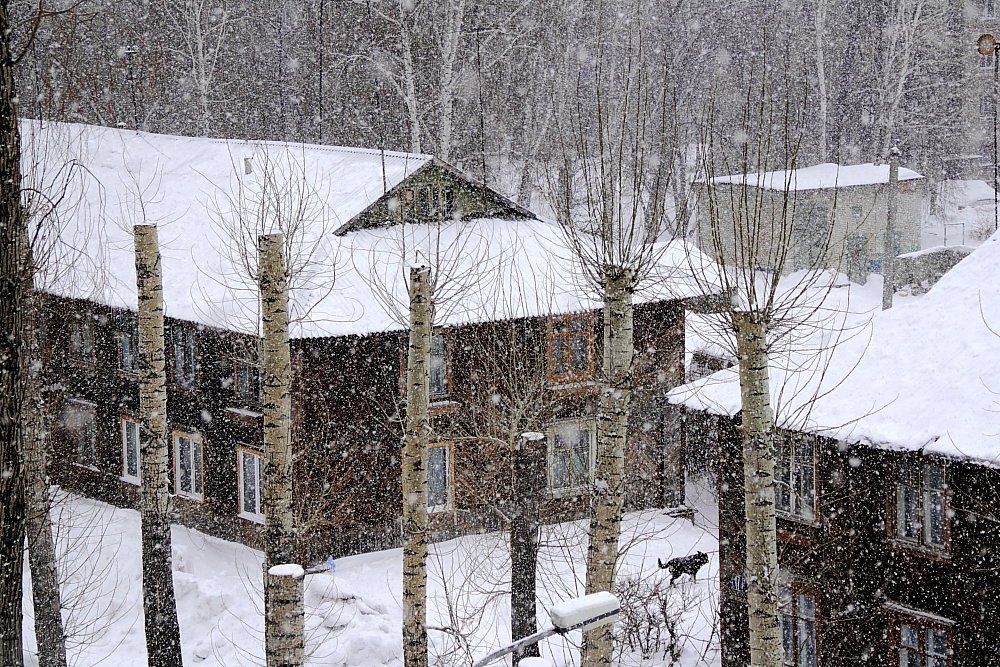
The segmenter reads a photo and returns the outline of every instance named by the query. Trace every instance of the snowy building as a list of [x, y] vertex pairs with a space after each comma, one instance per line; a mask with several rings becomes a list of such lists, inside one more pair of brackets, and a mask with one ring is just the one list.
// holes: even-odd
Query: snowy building
[[[399, 469], [408, 270], [415, 262], [430, 264], [438, 279], [430, 380], [433, 435], [428, 467], [431, 525], [437, 536], [501, 525], [512, 509], [511, 471], [525, 431], [543, 431], [547, 436], [534, 453], [543, 514], [550, 517], [579, 516], [587, 507], [596, 435], [595, 418], [601, 351], [600, 302], [559, 229], [431, 156], [350, 148], [176, 137], [77, 125], [25, 123], [25, 170], [30, 183], [65, 192], [48, 224], [59, 224], [59, 235], [37, 287], [46, 295], [44, 363], [54, 437], [53, 479], [62, 485], [126, 507], [138, 502], [138, 396], [136, 366], [136, 294], [131, 225], [140, 222], [158, 224], [167, 319], [168, 401], [174, 504], [183, 524], [258, 546], [261, 539], [261, 409], [259, 396], [257, 291], [252, 274], [258, 233], [283, 229], [288, 247], [293, 371], [293, 433], [303, 560], [398, 545], [401, 505]], [[676, 411], [662, 410], [664, 392], [684, 381], [684, 307], [703, 290], [685, 275], [693, 250], [679, 243], [663, 246], [657, 279], [636, 297], [635, 435], [628, 446], [628, 507], [676, 506], [683, 494]]]
[[[697, 239], [701, 249], [727, 263], [735, 262], [737, 230], [757, 229], [757, 240], [761, 247], [754, 258], [763, 263], [781, 254], [782, 234], [788, 234], [788, 257], [784, 262], [785, 271], [814, 267], [839, 268], [863, 275], [883, 254], [887, 214], [886, 191], [890, 168], [885, 164], [842, 165], [824, 163], [792, 170], [718, 176], [700, 184], [701, 193], [698, 198]], [[909, 169], [899, 168], [899, 211], [897, 225], [897, 254], [920, 249], [921, 219], [924, 195], [923, 176]]]
[[[995, 235], [943, 276], [924, 296], [900, 300], [892, 309], [865, 318], [864, 310], [877, 303], [877, 293], [865, 296], [866, 285], [832, 289], [829, 313], [851, 304], [857, 312], [828, 318], [804, 338], [772, 352], [770, 379], [777, 431], [776, 505], [782, 589], [781, 615], [786, 664], [824, 667], [856, 665], [981, 667], [1000, 665], [1000, 608], [997, 604], [1000, 515], [1000, 291], [994, 286], [1000, 267], [1000, 236]], [[690, 446], [713, 448], [720, 500], [720, 573], [723, 667], [746, 665], [748, 657], [745, 582], [744, 500], [740, 429], [741, 403], [737, 370], [725, 370], [672, 391], [670, 399], [688, 407]]]

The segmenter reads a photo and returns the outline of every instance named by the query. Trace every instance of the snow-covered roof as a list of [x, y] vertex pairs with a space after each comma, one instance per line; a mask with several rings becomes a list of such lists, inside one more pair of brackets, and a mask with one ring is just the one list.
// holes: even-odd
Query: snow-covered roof
[[[1000, 292], [995, 283], [1000, 269], [1000, 234], [996, 234], [942, 277], [926, 295], [918, 298], [897, 298], [895, 306], [868, 319], [865, 313], [876, 301], [878, 283], [853, 288], [853, 300], [846, 301], [848, 292], [835, 289], [825, 313], [840, 312], [772, 356], [770, 373], [772, 396], [778, 426], [826, 435], [845, 442], [921, 451], [1000, 464]], [[737, 370], [733, 368], [673, 390], [670, 400], [719, 414], [735, 415], [741, 407]]]
[[[726, 175], [710, 179], [710, 183], [719, 184], [750, 185], [770, 190], [785, 191], [800, 191], [883, 184], [888, 183], [889, 177], [889, 166], [885, 164], [876, 164], [840, 165], [833, 163], [823, 163], [815, 165], [791, 170], [772, 171], [758, 173]], [[925, 178], [920, 174], [909, 169], [901, 167], [899, 171], [899, 181], [905, 181]]]
[[[64, 183], [54, 176], [70, 159], [79, 164], [58, 207], [62, 229], [55, 270], [40, 278], [40, 286], [52, 293], [134, 310], [136, 302], [132, 225], [144, 221], [159, 226], [166, 313], [171, 317], [243, 332], [257, 332], [257, 293], [252, 278], [260, 206], [269, 216], [276, 201], [299, 212], [300, 223], [286, 235], [290, 267], [292, 336], [307, 337], [362, 334], [403, 329], [406, 315], [406, 277], [410, 265], [429, 264], [439, 276], [437, 324], [443, 326], [498, 319], [590, 310], [600, 307], [595, 291], [589, 288], [559, 227], [537, 220], [449, 220], [439, 225], [397, 224], [336, 235], [332, 232], [429, 160], [431, 156], [277, 143], [257, 143], [167, 136], [77, 125], [53, 124], [41, 129], [32, 123], [25, 131], [25, 171], [45, 190]], [[637, 295], [636, 302], [696, 297], [703, 291], [690, 277], [689, 266], [711, 266], [707, 259], [683, 243], [663, 244], [655, 280]], [[264, 163], [272, 167], [273, 179], [262, 178]], [[243, 157], [251, 157], [250, 174], [245, 173]]]

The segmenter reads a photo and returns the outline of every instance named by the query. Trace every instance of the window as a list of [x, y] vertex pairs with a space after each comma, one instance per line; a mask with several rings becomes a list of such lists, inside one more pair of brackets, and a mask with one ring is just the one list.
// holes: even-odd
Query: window
[[927, 549], [945, 550], [948, 539], [946, 482], [944, 466], [938, 463], [921, 461], [916, 459], [898, 461], [896, 468], [896, 513], [895, 538], [899, 542]]
[[123, 371], [131, 373], [135, 373], [138, 369], [138, 354], [137, 337], [134, 331], [127, 329], [123, 329], [116, 332], [116, 338], [118, 353], [118, 368]]
[[443, 334], [433, 334], [431, 340], [431, 348], [429, 374], [430, 394], [432, 397], [446, 395], [448, 387], [447, 368], [447, 351], [445, 338]]
[[951, 650], [950, 630], [944, 625], [914, 617], [902, 617], [898, 623], [898, 633], [894, 636], [897, 640], [894, 648], [898, 655], [898, 667], [948, 667]]
[[586, 377], [591, 374], [593, 353], [591, 318], [588, 314], [555, 318], [550, 321], [549, 332], [549, 370], [550, 380], [557, 382], [572, 381]]
[[816, 498], [814, 444], [812, 440], [795, 436], [776, 438], [778, 442], [777, 457], [777, 465], [775, 470], [776, 484], [775, 494], [777, 511], [788, 518], [812, 521], [815, 517], [815, 502]]
[[982, 0], [982, 7], [981, 18], [988, 19], [997, 17], [996, 9], [997, 1], [995, 0]]
[[258, 402], [260, 399], [260, 368], [255, 364], [243, 359], [239, 359], [233, 361], [233, 390], [236, 397], [241, 400], [251, 402]]
[[816, 637], [816, 601], [814, 595], [791, 586], [784, 586], [779, 593], [779, 623], [784, 657], [782, 664], [788, 667], [817, 667]]
[[422, 186], [403, 190], [403, 208], [407, 210], [403, 213], [404, 217], [426, 219], [434, 218], [443, 219], [453, 214], [455, 209], [455, 193], [452, 187]]
[[978, 54], [978, 65], [980, 68], [987, 69], [994, 67], [993, 59], [995, 55], [991, 53], [989, 54]]
[[857, 220], [861, 220], [864, 216], [864, 210], [862, 206], [858, 205], [852, 205], [850, 208], [850, 212], [852, 219]]
[[549, 437], [549, 477], [550, 489], [554, 492], [578, 490], [586, 486], [590, 480], [595, 432], [592, 421], [564, 422], [555, 424], [551, 427]]
[[174, 363], [174, 378], [176, 383], [185, 386], [191, 386], [195, 383], [197, 365], [196, 358], [195, 333], [193, 329], [175, 325], [171, 329]]
[[238, 449], [238, 467], [240, 502], [239, 516], [249, 520], [262, 523], [264, 519], [262, 504], [263, 487], [262, 470], [263, 456], [256, 452], [244, 449]]
[[984, 95], [979, 98], [979, 112], [981, 116], [991, 118], [993, 114], [994, 104], [993, 95]]
[[121, 426], [122, 448], [122, 480], [137, 485], [141, 485], [140, 458], [140, 423], [130, 418], [124, 417], [120, 420]]
[[174, 438], [175, 462], [175, 492], [179, 496], [200, 500], [204, 498], [203, 487], [203, 469], [202, 442], [198, 436], [186, 433], [175, 433]]
[[84, 316], [82, 317], [75, 317], [70, 320], [70, 335], [69, 346], [71, 355], [77, 359], [90, 362], [94, 361], [94, 335], [92, 322]]
[[70, 400], [65, 409], [63, 418], [73, 450], [75, 464], [91, 468], [97, 468], [96, 431], [96, 424], [95, 405], [81, 401]]
[[427, 485], [427, 501], [429, 512], [448, 510], [451, 505], [450, 491], [451, 487], [451, 476], [450, 445], [446, 443], [438, 443], [429, 445], [428, 452]]

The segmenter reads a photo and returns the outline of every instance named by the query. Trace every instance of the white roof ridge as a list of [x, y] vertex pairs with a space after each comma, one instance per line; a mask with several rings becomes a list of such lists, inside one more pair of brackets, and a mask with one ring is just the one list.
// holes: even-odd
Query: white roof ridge
[[58, 121], [22, 117], [21, 120], [47, 125], [64, 126], [75, 126], [85, 128], [94, 128], [122, 134], [155, 137], [159, 140], [220, 144], [240, 144], [248, 146], [285, 147], [299, 148], [315, 151], [350, 153], [376, 156], [384, 154], [389, 157], [407, 160], [429, 161], [435, 159], [433, 154], [398, 151], [386, 149], [305, 142], [267, 139], [210, 137], [162, 133], [136, 129], [96, 124]]

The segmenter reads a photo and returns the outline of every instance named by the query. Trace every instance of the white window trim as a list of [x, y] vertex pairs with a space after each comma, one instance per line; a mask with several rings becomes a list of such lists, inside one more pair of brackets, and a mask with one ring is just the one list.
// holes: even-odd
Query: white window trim
[[[180, 431], [175, 431], [172, 435], [173, 447], [174, 469], [174, 488], [176, 496], [199, 501], [204, 501], [204, 493], [205, 473], [203, 464], [204, 458], [204, 443], [201, 437], [196, 434]], [[201, 477], [202, 487], [199, 492], [189, 491], [185, 491], [180, 488], [180, 462], [179, 441], [182, 437], [199, 445], [200, 450], [198, 459], [195, 463], [201, 467]], [[192, 470], [192, 488], [194, 485], [194, 467]]]
[[[263, 479], [262, 475], [263, 471], [264, 455], [259, 451], [243, 447], [237, 447], [238, 488], [239, 496], [238, 500], [239, 506], [238, 517], [257, 523], [264, 524], [263, 501]], [[244, 454], [254, 455], [257, 459], [258, 491], [257, 497], [261, 512], [257, 513], [246, 511], [243, 504], [244, 496], [244, 487], [243, 460]]]
[[[120, 430], [122, 446], [122, 472], [120, 479], [125, 482], [141, 487], [141, 425], [139, 421], [130, 417], [120, 417]], [[137, 476], [130, 476], [127, 471], [128, 453], [128, 443], [127, 430], [133, 423], [136, 427], [136, 448]]]
[[429, 443], [428, 449], [445, 448], [445, 466], [446, 480], [445, 484], [447, 497], [444, 505], [430, 505], [428, 500], [428, 505], [427, 509], [428, 513], [434, 513], [447, 512], [452, 510], [454, 493], [453, 488], [453, 459], [452, 446], [450, 442]]
[[[546, 428], [546, 471], [547, 489], [550, 496], [559, 497], [578, 495], [583, 491], [587, 490], [594, 477], [594, 470], [596, 459], [597, 426], [595, 417], [585, 418], [563, 419], [556, 421], [550, 422]], [[568, 425], [585, 426], [590, 430], [590, 446], [588, 466], [588, 484], [568, 487], [553, 488], [552, 483], [552, 470], [555, 439], [555, 431]]]

